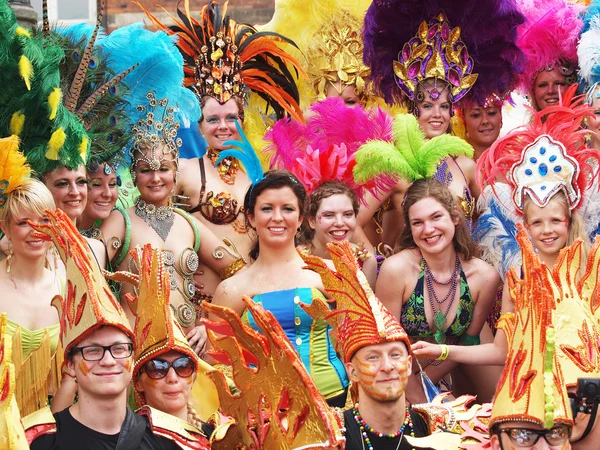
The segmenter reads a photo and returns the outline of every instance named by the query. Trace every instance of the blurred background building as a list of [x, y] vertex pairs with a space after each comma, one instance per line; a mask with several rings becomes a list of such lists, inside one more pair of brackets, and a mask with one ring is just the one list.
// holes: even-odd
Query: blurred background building
[[[47, 0], [50, 23], [78, 23], [84, 21], [95, 24], [97, 8], [100, 0]], [[230, 0], [228, 8], [231, 16], [238, 21], [255, 25], [267, 23], [271, 18], [274, 11], [274, 0]], [[144, 21], [145, 15], [137, 5], [130, 0], [105, 0], [105, 14], [103, 20], [103, 26], [107, 32], [134, 22]], [[35, 11], [37, 14], [37, 20], [41, 20], [42, 12], [42, 0], [9, 0], [16, 12], [21, 24], [32, 26], [35, 22]], [[162, 23], [167, 23], [167, 14], [162, 10], [161, 6], [172, 14], [175, 14], [179, 0], [139, 0], [144, 7], [161, 19]], [[207, 0], [190, 0], [191, 11], [199, 11]]]

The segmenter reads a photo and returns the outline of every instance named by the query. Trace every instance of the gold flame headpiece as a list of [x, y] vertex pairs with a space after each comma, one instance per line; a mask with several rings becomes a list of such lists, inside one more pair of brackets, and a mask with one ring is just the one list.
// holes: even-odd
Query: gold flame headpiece
[[258, 449], [331, 448], [343, 447], [344, 440], [339, 424], [305, 368], [299, 356], [294, 350], [281, 327], [273, 315], [245, 296], [243, 301], [263, 334], [243, 324], [239, 316], [229, 308], [206, 304], [207, 311], [225, 322], [204, 321], [207, 327], [210, 341], [216, 351], [212, 355], [220, 361], [233, 367], [233, 379], [240, 392], [233, 394], [228, 386], [224, 375], [219, 370], [208, 374], [217, 387], [222, 413], [235, 418], [235, 423], [229, 427], [224, 439], [212, 443], [212, 450], [246, 447]]
[[571, 410], [569, 404], [563, 367], [561, 366], [557, 342], [557, 330], [553, 323], [553, 315], [560, 298], [557, 298], [550, 269], [540, 261], [522, 226], [518, 223], [519, 231], [517, 238], [523, 253], [522, 280], [513, 267], [508, 274], [509, 291], [515, 307], [515, 314], [507, 314], [501, 318], [498, 326], [506, 333], [508, 342], [507, 360], [496, 391], [490, 426], [506, 421], [531, 422], [549, 428], [558, 422], [572, 424]]
[[60, 322], [60, 338], [67, 358], [71, 349], [87, 336], [102, 326], [112, 326], [122, 331], [134, 340], [134, 335], [131, 329], [127, 318], [119, 302], [112, 292], [88, 244], [73, 223], [64, 212], [59, 209], [55, 211], [45, 210], [50, 223], [37, 223], [29, 222], [31, 226], [39, 232], [40, 237], [53, 241], [60, 256], [66, 267], [67, 283], [67, 291], [65, 296], [58, 295], [52, 300], [52, 304], [58, 311]]
[[362, 347], [387, 342], [400, 341], [406, 344], [407, 349], [410, 354], [410, 342], [406, 333], [400, 324], [381, 302], [377, 299], [357, 263], [353, 251], [348, 242], [326, 244], [337, 272], [331, 271], [322, 259], [317, 257], [300, 253], [308, 268], [318, 273], [327, 292], [336, 301], [336, 308], [332, 310], [321, 300], [315, 298], [310, 306], [300, 305], [314, 318], [323, 318], [332, 328], [337, 341], [337, 346], [343, 356], [344, 361], [350, 361], [353, 355]]

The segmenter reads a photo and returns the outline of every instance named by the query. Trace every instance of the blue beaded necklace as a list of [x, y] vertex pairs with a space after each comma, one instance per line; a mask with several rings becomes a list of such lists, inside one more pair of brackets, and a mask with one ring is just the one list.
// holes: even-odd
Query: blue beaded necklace
[[370, 439], [368, 436], [368, 432], [379, 437], [385, 437], [389, 439], [396, 439], [399, 435], [400, 439], [397, 448], [399, 448], [405, 430], [408, 424], [410, 432], [410, 436], [414, 436], [414, 430], [408, 406], [406, 406], [405, 419], [401, 428], [397, 431], [395, 433], [389, 434], [382, 433], [375, 430], [364, 421], [359, 412], [359, 403], [357, 402], [353, 409], [353, 415], [362, 435], [364, 442], [367, 446], [367, 450], [374, 450]]

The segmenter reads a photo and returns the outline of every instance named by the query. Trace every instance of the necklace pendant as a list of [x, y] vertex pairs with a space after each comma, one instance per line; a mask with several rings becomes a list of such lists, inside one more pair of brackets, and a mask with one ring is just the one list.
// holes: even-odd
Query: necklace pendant
[[165, 242], [174, 224], [174, 214], [172, 206], [162, 206], [157, 208], [155, 205], [147, 203], [139, 197], [138, 197], [135, 204], [135, 214], [146, 222], [158, 235]]
[[446, 317], [439, 309], [434, 316], [434, 324], [436, 328], [434, 335], [435, 340], [439, 344], [445, 343], [445, 332], [443, 331], [446, 321]]

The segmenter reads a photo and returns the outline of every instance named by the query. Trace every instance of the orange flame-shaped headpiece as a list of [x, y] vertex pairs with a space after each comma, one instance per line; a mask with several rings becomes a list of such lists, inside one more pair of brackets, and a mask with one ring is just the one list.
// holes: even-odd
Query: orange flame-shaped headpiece
[[65, 353], [65, 359], [76, 344], [101, 326], [112, 326], [122, 331], [134, 340], [134, 336], [126, 316], [119, 302], [112, 292], [88, 244], [72, 222], [61, 209], [55, 211], [47, 210], [49, 222], [39, 224], [30, 222], [31, 226], [43, 233], [42, 237], [49, 236], [54, 243], [66, 267], [67, 281], [66, 296], [58, 295], [52, 300], [52, 304], [58, 311], [60, 319], [60, 337]]
[[509, 347], [506, 364], [501, 376], [496, 393], [490, 427], [497, 423], [509, 421], [526, 421], [536, 423], [547, 428], [558, 422], [572, 423], [572, 420], [563, 369], [559, 363], [557, 339], [557, 330], [553, 324], [553, 315], [559, 300], [550, 269], [540, 261], [522, 226], [520, 225], [517, 237], [523, 253], [522, 280], [513, 267], [507, 276], [510, 294], [515, 306], [515, 313], [503, 317], [497, 325], [506, 332]]
[[234, 382], [240, 393], [232, 394], [222, 373], [216, 370], [208, 374], [217, 386], [222, 413], [235, 418], [235, 423], [229, 427], [224, 439], [212, 443], [212, 449], [252, 448], [257, 449], [336, 448], [345, 442], [339, 424], [305, 368], [299, 356], [294, 350], [282, 328], [271, 313], [244, 296], [244, 303], [263, 334], [243, 324], [240, 318], [231, 309], [210, 304], [206, 305], [209, 313], [219, 317], [226, 322], [204, 321], [208, 329], [209, 339], [216, 350], [212, 355], [218, 360], [232, 366]]
[[314, 318], [322, 318], [329, 323], [337, 340], [337, 344], [346, 362], [351, 360], [356, 351], [366, 346], [387, 342], [400, 341], [405, 343], [410, 354], [410, 341], [405, 331], [400, 324], [381, 302], [377, 299], [357, 263], [353, 252], [348, 242], [326, 244], [337, 272], [330, 270], [322, 259], [317, 257], [300, 253], [308, 268], [318, 273], [328, 294], [336, 301], [336, 308], [331, 311], [322, 300], [314, 299], [312, 305], [302, 307]]

